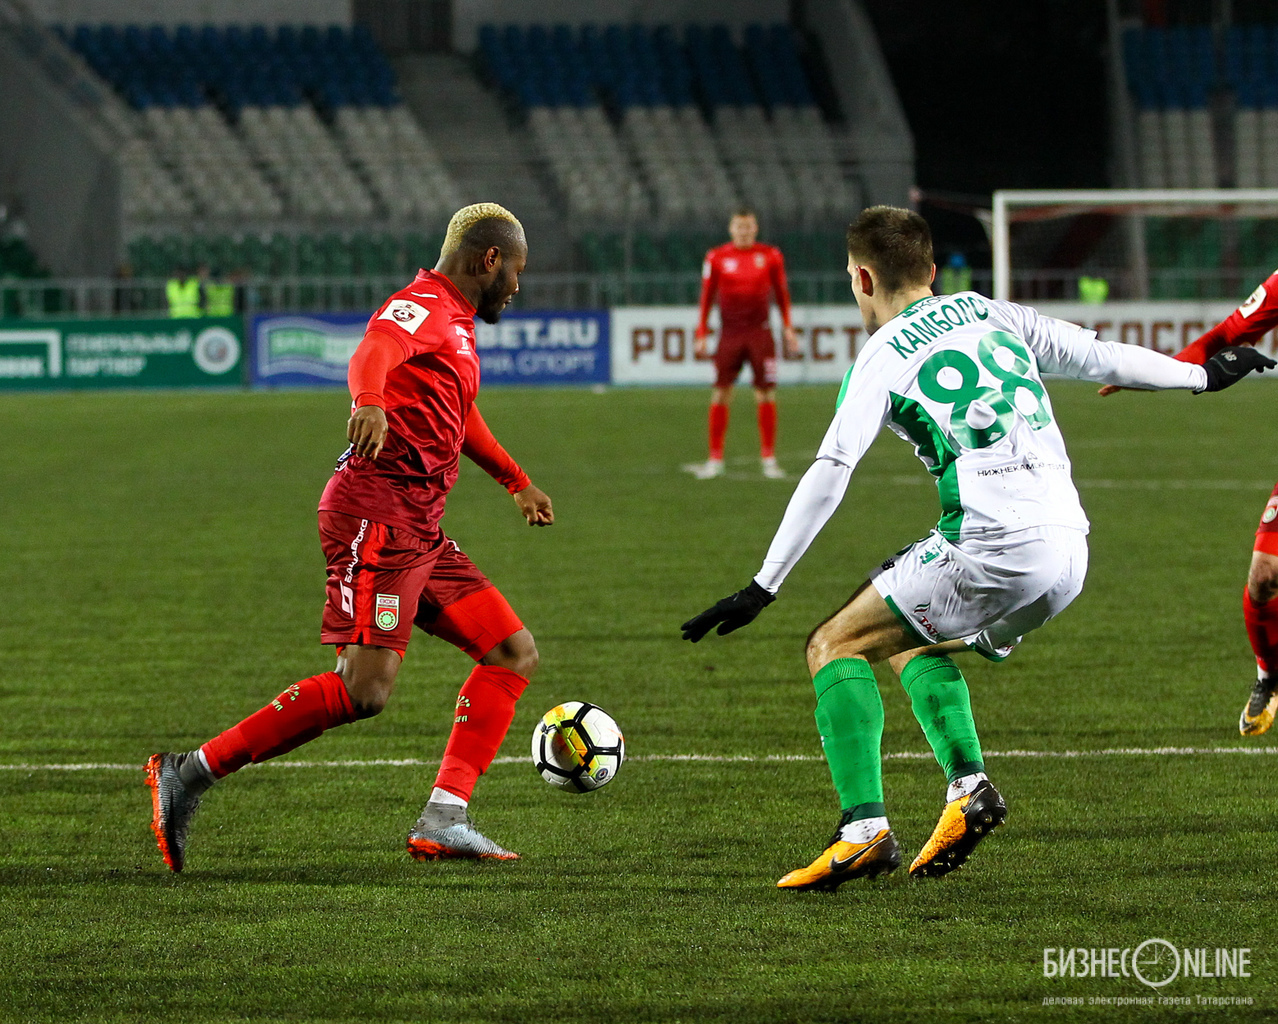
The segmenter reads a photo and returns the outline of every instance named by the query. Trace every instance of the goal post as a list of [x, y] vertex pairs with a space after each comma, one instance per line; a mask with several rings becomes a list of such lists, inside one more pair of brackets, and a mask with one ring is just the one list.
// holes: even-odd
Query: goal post
[[[1278, 189], [1099, 189], [1091, 190], [1001, 190], [994, 192], [990, 230], [994, 299], [1017, 298], [1014, 287], [1012, 226], [1095, 214], [1115, 220], [1106, 229], [1110, 251], [1105, 266], [1121, 276], [1123, 298], [1222, 298], [1241, 281], [1249, 291], [1256, 283], [1246, 284], [1266, 265], [1266, 277], [1278, 263]], [[1162, 217], [1169, 223], [1186, 218], [1217, 225], [1204, 248], [1171, 246], [1172, 256], [1162, 256]], [[1159, 266], [1151, 265], [1147, 235], [1150, 223], [1159, 223]], [[1176, 290], [1196, 273], [1213, 284], [1181, 296]], [[1150, 286], [1152, 273], [1156, 282], [1171, 280], [1170, 295]], [[1077, 240], [1074, 249], [1085, 253], [1076, 266], [1085, 268], [1086, 246]], [[1223, 294], [1208, 294], [1213, 288]], [[1160, 261], [1177, 265], [1164, 267]]]

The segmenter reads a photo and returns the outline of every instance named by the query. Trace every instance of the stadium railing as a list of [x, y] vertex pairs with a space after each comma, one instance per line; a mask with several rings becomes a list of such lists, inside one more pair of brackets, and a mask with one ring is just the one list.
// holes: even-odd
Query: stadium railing
[[[166, 316], [165, 278], [140, 277], [127, 279], [86, 278], [0, 279], [0, 317], [33, 319], [49, 317]], [[699, 301], [700, 273], [635, 271], [614, 273], [546, 272], [522, 275], [517, 308], [554, 310], [597, 309], [630, 305], [690, 305]], [[347, 312], [373, 310], [408, 281], [404, 274], [373, 276], [298, 276], [247, 278], [239, 284], [243, 312]], [[845, 271], [801, 271], [788, 275], [793, 301], [803, 303], [848, 303], [852, 300]]]

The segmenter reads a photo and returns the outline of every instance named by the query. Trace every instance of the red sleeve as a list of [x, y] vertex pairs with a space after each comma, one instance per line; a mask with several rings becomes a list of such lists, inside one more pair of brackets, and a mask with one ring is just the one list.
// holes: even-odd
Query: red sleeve
[[466, 420], [462, 451], [465, 455], [513, 494], [531, 485], [531, 479], [497, 441], [480, 414], [478, 406], [472, 404]]
[[703, 266], [697, 331], [702, 332], [706, 330], [709, 313], [717, 291], [719, 274], [718, 264], [713, 250], [707, 253]]
[[404, 362], [409, 357], [402, 343], [393, 335], [379, 329], [370, 329], [366, 333], [351, 358], [348, 369], [348, 386], [355, 406], [375, 405], [385, 409], [384, 389], [386, 378], [390, 370]]
[[1278, 272], [1275, 272], [1253, 292], [1245, 302], [1227, 318], [1205, 333], [1174, 357], [1179, 360], [1201, 365], [1224, 347], [1231, 345], [1253, 345], [1278, 324]]
[[[393, 296], [369, 321], [366, 330], [382, 332], [397, 340], [405, 352], [405, 358], [438, 350], [449, 335], [446, 315], [433, 315], [434, 310], [411, 298]], [[420, 298], [438, 298], [429, 294], [422, 295], [409, 291], [407, 295], [416, 295]]]
[[791, 327], [791, 311], [790, 298], [784, 265], [784, 259], [779, 249], [774, 249], [771, 269], [773, 289], [782, 318], [783, 323], [786, 328]]

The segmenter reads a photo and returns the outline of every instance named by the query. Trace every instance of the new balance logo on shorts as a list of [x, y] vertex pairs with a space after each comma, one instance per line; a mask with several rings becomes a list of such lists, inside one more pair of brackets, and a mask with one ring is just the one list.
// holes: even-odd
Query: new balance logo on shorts
[[377, 594], [375, 600], [374, 622], [377, 628], [383, 631], [392, 631], [397, 627], [399, 620], [399, 595]]

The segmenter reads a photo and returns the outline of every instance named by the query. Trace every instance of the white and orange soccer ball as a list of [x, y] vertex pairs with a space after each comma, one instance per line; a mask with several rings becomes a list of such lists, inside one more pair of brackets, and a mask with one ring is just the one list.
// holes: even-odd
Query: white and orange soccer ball
[[553, 786], [581, 793], [596, 790], [613, 780], [624, 759], [624, 736], [613, 719], [594, 704], [578, 701], [568, 701], [549, 710], [537, 724], [532, 737], [532, 756], [534, 765], [545, 781]]

